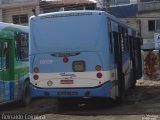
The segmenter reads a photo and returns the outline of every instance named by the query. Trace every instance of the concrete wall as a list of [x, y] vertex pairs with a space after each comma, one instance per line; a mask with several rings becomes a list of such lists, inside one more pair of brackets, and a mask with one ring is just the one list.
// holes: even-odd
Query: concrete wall
[[140, 20], [141, 33], [143, 38], [143, 41], [144, 45], [142, 47], [144, 50], [145, 48], [148, 49], [146, 48], [150, 49], [154, 49], [154, 33], [157, 31], [149, 31], [148, 28], [148, 20], [160, 20], [160, 15], [158, 11], [151, 11], [153, 12], [138, 13], [137, 18], [139, 20]]
[[18, 8], [4, 9], [3, 12], [3, 22], [12, 23], [13, 23], [12, 18], [13, 15], [17, 15], [26, 14], [28, 15], [28, 18], [33, 15], [32, 10], [33, 9], [35, 9], [35, 7], [28, 7], [22, 8], [24, 7], [20, 7]]
[[33, 15], [32, 10], [32, 9], [36, 9], [38, 15], [40, 13], [39, 4], [39, 0], [0, 0], [0, 21], [2, 22], [13, 23], [12, 18], [13, 15], [16, 15], [27, 14], [28, 16], [29, 17]]
[[160, 16], [159, 12], [150, 12], [148, 13], [138, 14], [137, 19], [139, 19], [141, 22], [141, 30], [143, 37], [143, 38], [152, 39], [150, 38], [154, 39], [153, 38], [154, 31], [148, 31], [148, 20], [160, 20]]
[[127, 18], [122, 18], [125, 20], [126, 20], [127, 23], [133, 27], [138, 30], [137, 23], [137, 18], [135, 17], [131, 17]]
[[111, 0], [110, 3], [112, 5], [127, 4], [130, 3], [130, 0]]

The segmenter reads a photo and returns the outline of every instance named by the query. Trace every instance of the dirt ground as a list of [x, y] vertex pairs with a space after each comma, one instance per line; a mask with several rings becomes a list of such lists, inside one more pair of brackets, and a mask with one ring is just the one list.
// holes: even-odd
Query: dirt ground
[[[6, 105], [0, 106], [0, 112], [1, 116], [0, 118], [3, 119], [7, 116], [4, 116], [12, 113], [12, 115], [19, 115], [27, 120], [39, 120], [43, 119], [48, 120], [160, 120], [160, 81], [146, 80], [138, 80], [135, 88], [128, 91], [124, 100], [121, 104], [114, 104], [116, 103], [110, 101], [107, 103], [103, 100], [94, 100], [89, 102], [91, 103], [87, 104], [80, 104], [72, 106], [71, 105], [65, 106], [64, 107], [64, 108], [57, 112], [57, 103], [56, 99], [34, 99], [30, 105], [26, 107], [22, 107], [18, 102]], [[28, 115], [28, 117], [25, 116]]]

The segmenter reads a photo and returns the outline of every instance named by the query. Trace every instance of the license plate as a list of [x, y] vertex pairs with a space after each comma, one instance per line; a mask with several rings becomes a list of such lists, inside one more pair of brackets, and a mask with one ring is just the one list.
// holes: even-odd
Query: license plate
[[73, 84], [73, 80], [61, 80], [60, 83], [63, 84]]
[[74, 61], [72, 65], [73, 67], [73, 71], [76, 72], [84, 72], [85, 70], [85, 62], [83, 61]]

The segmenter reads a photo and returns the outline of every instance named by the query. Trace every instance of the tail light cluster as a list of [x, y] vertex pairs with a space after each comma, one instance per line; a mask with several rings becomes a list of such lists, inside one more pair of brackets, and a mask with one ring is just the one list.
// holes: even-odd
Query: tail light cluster
[[37, 75], [35, 75], [33, 76], [34, 80], [38, 80], [39, 78], [39, 76]]
[[101, 66], [99, 65], [97, 65], [95, 69], [98, 71], [101, 71]]
[[[39, 68], [37, 67], [36, 66], [33, 70], [34, 73], [39, 73]], [[36, 74], [33, 76], [34, 80], [38, 80], [39, 78], [40, 77]]]
[[38, 73], [39, 72], [39, 68], [37, 67], [35, 67], [33, 71], [35, 72], [33, 73]]
[[97, 78], [102, 78], [102, 73], [97, 73]]
[[64, 63], [66, 63], [70, 60], [66, 57], [64, 57], [63, 60]]
[[[95, 69], [97, 70], [95, 71], [101, 71], [102, 69], [103, 68], [99, 65], [96, 65]], [[102, 78], [102, 73], [100, 72], [98, 72], [96, 76], [98, 77], [96, 78]]]

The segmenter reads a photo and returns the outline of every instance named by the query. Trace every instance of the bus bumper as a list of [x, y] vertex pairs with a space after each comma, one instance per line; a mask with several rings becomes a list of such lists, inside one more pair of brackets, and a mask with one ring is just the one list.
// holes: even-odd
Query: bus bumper
[[73, 97], [71, 98], [76, 97], [83, 97], [81, 98], [89, 97], [87, 98], [94, 97], [109, 97], [110, 99], [112, 92], [115, 92], [115, 88], [113, 84], [114, 83], [109, 81], [104, 84], [100, 86], [92, 88], [54, 88], [56, 89], [50, 88], [39, 88], [35, 86], [31, 85], [33, 84], [30, 85], [31, 91], [31, 95], [33, 98], [38, 97], [49, 97], [60, 98]]

